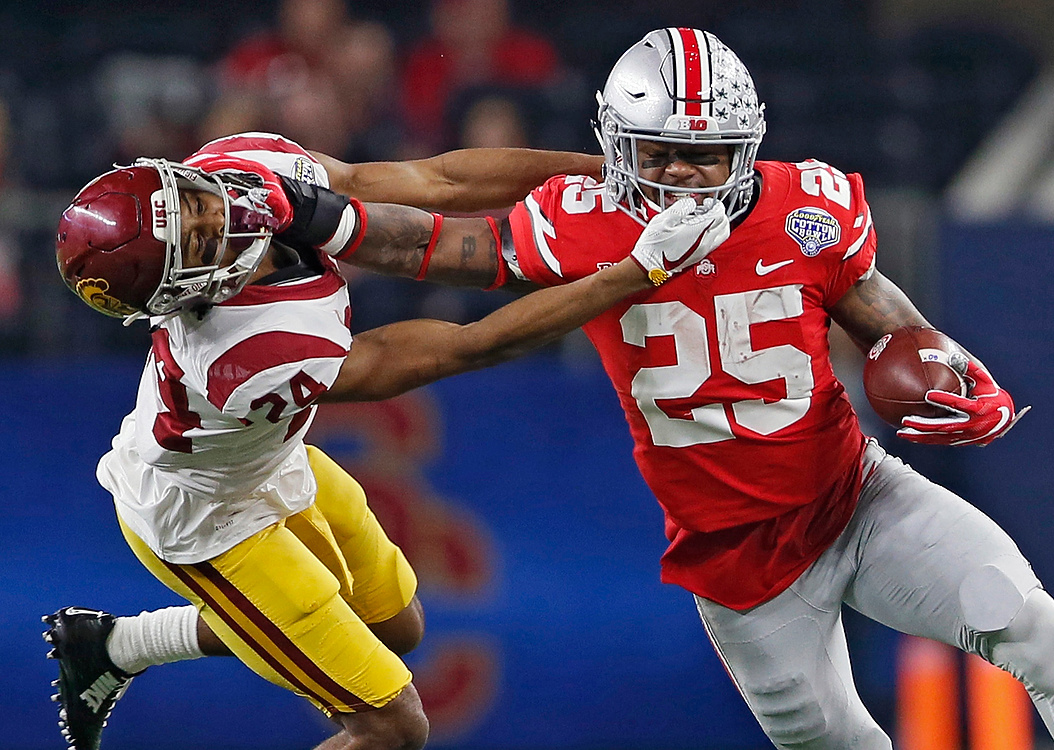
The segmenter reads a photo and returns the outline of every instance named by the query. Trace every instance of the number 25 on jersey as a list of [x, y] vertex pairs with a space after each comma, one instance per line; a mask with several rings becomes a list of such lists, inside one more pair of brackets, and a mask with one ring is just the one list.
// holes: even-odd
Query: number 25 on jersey
[[[676, 364], [641, 368], [634, 377], [630, 389], [647, 423], [655, 446], [680, 447], [730, 440], [736, 437], [722, 402], [705, 403], [691, 410], [689, 419], [670, 417], [658, 404], [659, 399], [684, 399], [693, 397], [712, 375], [706, 318], [680, 301], [631, 305], [620, 321], [625, 343], [646, 349], [648, 337], [672, 336], [676, 354]], [[730, 405], [737, 425], [766, 436], [799, 421], [809, 410], [814, 383], [810, 355], [788, 344], [754, 350], [749, 335], [750, 324], [798, 317], [804, 312], [800, 285], [788, 285], [714, 297], [716, 315], [715, 330], [722, 371], [748, 386], [783, 379], [788, 397], [769, 403], [760, 398], [737, 400]]]

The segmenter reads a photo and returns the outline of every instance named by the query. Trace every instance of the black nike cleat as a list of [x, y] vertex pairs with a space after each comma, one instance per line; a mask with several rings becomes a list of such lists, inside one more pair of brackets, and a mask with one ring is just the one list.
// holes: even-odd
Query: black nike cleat
[[106, 650], [106, 640], [116, 621], [113, 615], [101, 611], [75, 607], [66, 607], [53, 614], [41, 618], [50, 628], [42, 636], [53, 647], [47, 656], [59, 662], [59, 678], [51, 683], [59, 689], [51, 699], [59, 704], [59, 726], [70, 750], [98, 750], [102, 731], [117, 700], [123, 695], [134, 676], [122, 671], [113, 664]]

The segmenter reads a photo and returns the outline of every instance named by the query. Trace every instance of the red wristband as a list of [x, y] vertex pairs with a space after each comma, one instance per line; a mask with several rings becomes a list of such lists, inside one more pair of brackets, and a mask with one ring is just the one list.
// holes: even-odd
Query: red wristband
[[426, 276], [428, 266], [438, 240], [444, 217], [440, 214], [433, 213], [434, 223], [432, 233], [423, 258], [422, 263], [415, 278], [417, 280], [424, 280]]
[[507, 279], [508, 270], [503, 257], [500, 231], [497, 223], [495, 219], [488, 216], [486, 219], [490, 227], [495, 239], [497, 259], [497, 273], [494, 282], [489, 286], [485, 287], [486, 292], [500, 287], [506, 283]]
[[336, 259], [346, 261], [358, 248], [366, 234], [368, 218], [366, 210], [363, 204], [355, 198], [350, 198], [350, 204], [355, 212], [357, 220], [356, 234], [350, 244], [345, 248], [332, 256]]

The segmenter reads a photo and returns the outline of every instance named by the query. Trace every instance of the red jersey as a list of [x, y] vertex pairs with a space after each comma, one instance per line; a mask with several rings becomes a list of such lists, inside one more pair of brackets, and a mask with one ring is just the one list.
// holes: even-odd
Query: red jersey
[[[636, 463], [665, 512], [669, 546], [662, 559], [662, 579], [730, 607], [745, 610], [783, 591], [843, 530], [853, 512], [860, 487], [864, 438], [842, 385], [835, 378], [829, 356], [829, 308], [874, 265], [875, 237], [860, 175], [845, 175], [823, 163], [809, 161], [798, 164], [758, 162], [763, 187], [755, 207], [725, 242], [698, 265], [655, 289], [627, 298], [584, 326], [617, 392], [634, 438]], [[567, 283], [627, 257], [643, 228], [613, 204], [601, 184], [580, 176], [557, 176], [536, 190], [510, 214], [516, 256], [509, 261], [514, 274], [545, 286]]]

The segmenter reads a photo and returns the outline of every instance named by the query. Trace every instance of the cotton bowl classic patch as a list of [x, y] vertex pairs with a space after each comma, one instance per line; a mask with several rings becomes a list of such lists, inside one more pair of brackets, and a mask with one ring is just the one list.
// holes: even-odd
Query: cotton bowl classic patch
[[787, 234], [797, 242], [805, 256], [814, 257], [825, 248], [836, 244], [840, 241], [841, 227], [832, 215], [821, 209], [810, 207], [796, 209], [787, 216], [785, 227]]

